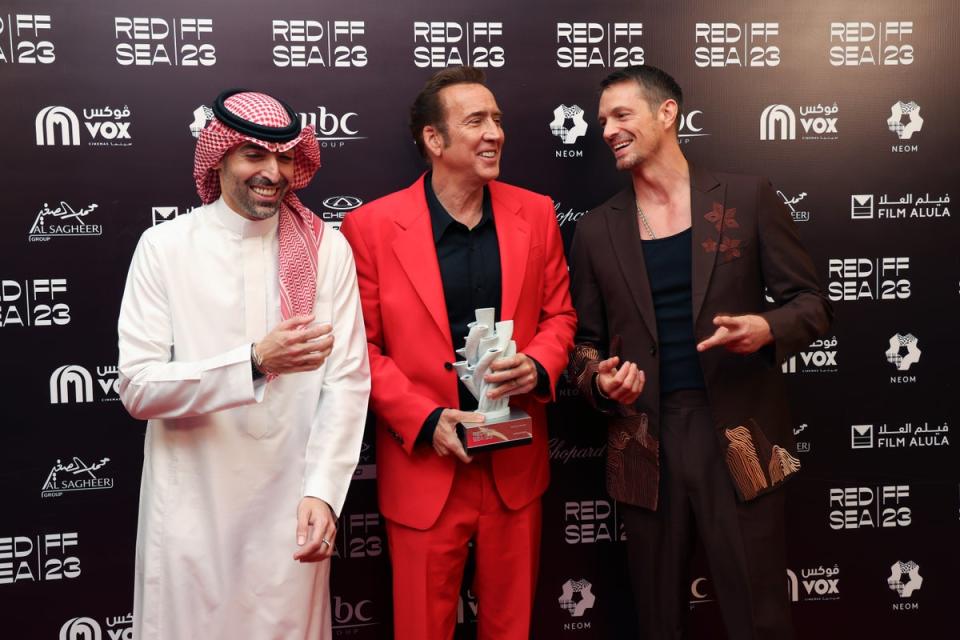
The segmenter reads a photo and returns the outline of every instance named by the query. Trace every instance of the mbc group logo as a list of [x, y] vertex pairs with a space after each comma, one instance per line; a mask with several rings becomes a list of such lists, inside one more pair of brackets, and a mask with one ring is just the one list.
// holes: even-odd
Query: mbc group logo
[[[358, 113], [354, 112], [349, 112], [339, 115], [323, 106], [318, 106], [315, 112], [300, 112], [299, 116], [303, 127], [310, 125], [314, 127], [316, 138], [322, 148], [331, 148], [344, 146], [346, 142], [366, 139], [366, 135], [362, 137], [355, 123]], [[189, 125], [189, 129], [194, 138], [198, 138], [201, 132], [214, 117], [213, 111], [208, 106], [200, 105], [192, 113], [192, 119]]]

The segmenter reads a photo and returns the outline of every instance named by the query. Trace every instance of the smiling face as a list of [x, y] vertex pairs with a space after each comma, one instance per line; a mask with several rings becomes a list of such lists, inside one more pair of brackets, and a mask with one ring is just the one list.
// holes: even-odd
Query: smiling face
[[294, 149], [279, 153], [272, 152], [254, 143], [246, 142], [230, 150], [217, 165], [221, 190], [224, 199], [230, 208], [244, 217], [253, 220], [267, 219], [276, 214], [282, 201], [289, 189], [294, 173]]
[[642, 88], [637, 82], [624, 81], [608, 86], [601, 95], [599, 104], [598, 121], [603, 130], [603, 138], [613, 152], [618, 170], [632, 170], [656, 155], [664, 144], [677, 139], [674, 126], [678, 108], [675, 100], [667, 99], [653, 111]]
[[500, 160], [504, 137], [501, 112], [492, 93], [483, 84], [461, 83], [446, 87], [439, 92], [438, 96], [444, 108], [444, 131], [439, 127], [429, 126], [424, 128], [424, 139], [434, 170], [458, 176], [465, 180], [484, 184], [499, 177]]

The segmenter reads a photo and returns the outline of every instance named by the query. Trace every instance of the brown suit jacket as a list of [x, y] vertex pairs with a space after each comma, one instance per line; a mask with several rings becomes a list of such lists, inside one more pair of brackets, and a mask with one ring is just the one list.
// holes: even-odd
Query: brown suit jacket
[[[712, 172], [691, 165], [692, 259], [692, 299], [695, 337], [700, 341], [715, 332], [712, 320], [718, 314], [759, 314], [769, 322], [775, 342], [751, 355], [737, 355], [719, 347], [700, 354], [700, 361], [718, 436], [725, 448], [727, 465], [742, 500], [748, 500], [777, 487], [801, 466], [793, 455], [794, 441], [779, 363], [828, 329], [833, 310], [819, 287], [814, 264], [803, 247], [788, 211], [765, 178]], [[595, 209], [578, 222], [570, 258], [573, 301], [580, 321], [570, 371], [584, 397], [608, 417], [607, 488], [615, 499], [654, 510], [657, 506], [659, 470], [658, 449], [660, 413], [659, 357], [655, 313], [644, 261], [632, 186]], [[646, 372], [646, 384], [635, 405], [627, 407], [601, 399], [595, 392], [596, 363], [612, 354], [635, 363]], [[764, 301], [764, 288], [775, 304]]]

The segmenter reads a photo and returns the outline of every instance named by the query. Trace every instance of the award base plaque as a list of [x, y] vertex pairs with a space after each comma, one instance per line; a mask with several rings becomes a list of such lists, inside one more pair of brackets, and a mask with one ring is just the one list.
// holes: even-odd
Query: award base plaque
[[461, 423], [457, 425], [457, 433], [466, 451], [470, 455], [481, 452], [529, 444], [533, 440], [532, 427], [532, 419], [525, 411], [511, 407], [508, 415], [497, 418], [488, 418], [484, 423]]

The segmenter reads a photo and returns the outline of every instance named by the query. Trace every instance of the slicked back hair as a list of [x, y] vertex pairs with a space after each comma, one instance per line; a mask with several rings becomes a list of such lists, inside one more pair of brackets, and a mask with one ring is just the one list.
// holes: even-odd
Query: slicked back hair
[[421, 155], [425, 158], [429, 158], [423, 137], [423, 129], [428, 126], [432, 126], [438, 130], [446, 143], [447, 139], [446, 116], [445, 110], [439, 94], [442, 89], [458, 84], [477, 84], [485, 86], [485, 75], [482, 70], [469, 66], [449, 67], [439, 71], [430, 78], [417, 96], [410, 109], [409, 125], [411, 133]]
[[672, 99], [678, 104], [678, 114], [674, 124], [675, 131], [678, 131], [683, 110], [683, 95], [682, 90], [674, 78], [664, 71], [652, 65], [634, 65], [611, 72], [599, 83], [601, 92], [613, 85], [628, 81], [635, 81], [642, 89], [642, 93], [650, 108], [654, 113], [666, 99]]

